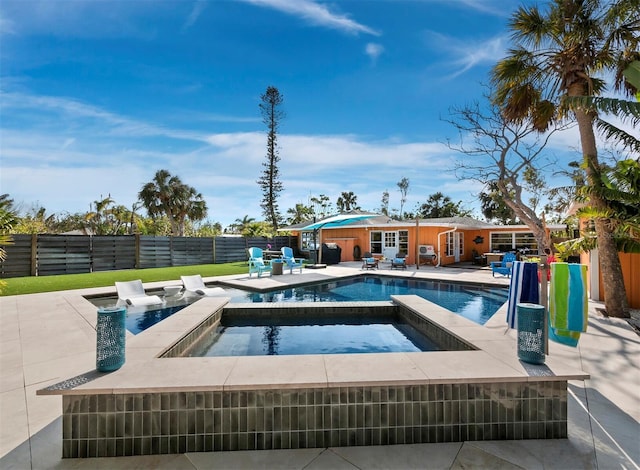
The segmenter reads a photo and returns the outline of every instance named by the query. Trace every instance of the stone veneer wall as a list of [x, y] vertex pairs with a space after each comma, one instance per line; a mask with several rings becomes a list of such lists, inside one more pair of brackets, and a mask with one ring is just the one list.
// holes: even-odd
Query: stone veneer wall
[[430, 320], [424, 315], [404, 306], [398, 306], [398, 315], [402, 317], [406, 322], [426, 336], [440, 347], [443, 351], [455, 351], [476, 350], [476, 348], [455, 336], [450, 332]]
[[241, 391], [197, 391], [162, 393], [83, 395], [63, 395], [63, 457], [102, 457], [212, 451], [307, 448], [318, 447], [453, 442], [472, 440], [567, 438], [567, 381], [542, 381], [514, 383], [445, 384]]
[[167, 358], [174, 357], [180, 357], [185, 355], [204, 337], [218, 325], [223, 313], [223, 309], [219, 309], [207, 318], [177, 342], [159, 355], [159, 357]]

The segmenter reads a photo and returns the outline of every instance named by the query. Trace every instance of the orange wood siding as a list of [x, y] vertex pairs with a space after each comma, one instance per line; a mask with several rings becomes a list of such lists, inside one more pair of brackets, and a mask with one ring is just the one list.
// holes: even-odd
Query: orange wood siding
[[341, 261], [355, 261], [353, 254], [355, 246], [359, 246], [361, 254], [369, 250], [369, 243], [367, 237], [365, 246], [365, 236], [368, 232], [365, 234], [364, 229], [354, 228], [341, 228], [339, 229], [331, 229], [321, 230], [321, 233], [320, 237], [323, 243], [336, 243], [342, 249], [341, 256]]
[[633, 308], [640, 308], [640, 253], [620, 253], [619, 255], [621, 260], [623, 273], [629, 306]]
[[[640, 254], [636, 253], [619, 253], [628, 304], [632, 308], [640, 308]], [[603, 302], [606, 295], [600, 268], [598, 271], [599, 293], [600, 299]], [[580, 258], [581, 264], [588, 265], [591, 270], [589, 253], [581, 253]], [[591, 277], [587, 276], [589, 282]], [[591, 285], [588, 290], [591, 292]]]
[[[389, 231], [406, 230], [408, 234], [409, 251], [407, 258], [407, 264], [416, 264], [416, 226], [408, 226], [399, 228], [386, 226], [371, 227], [324, 229], [320, 236], [323, 243], [337, 243], [342, 249], [341, 261], [354, 261], [353, 250], [356, 245], [360, 247], [361, 254], [371, 250], [370, 241], [370, 231]], [[458, 232], [464, 235], [464, 251], [460, 261], [472, 261], [472, 250], [475, 249], [480, 253], [488, 252], [490, 244], [490, 230], [465, 230], [459, 229]], [[435, 250], [438, 251], [438, 234], [451, 229], [451, 227], [420, 226], [417, 245], [433, 245]], [[442, 255], [440, 259], [441, 266], [454, 263], [454, 256], [445, 256], [446, 237], [441, 234], [440, 241]], [[472, 241], [478, 236], [482, 237], [484, 242], [477, 244]], [[507, 227], [508, 231], [516, 231]]]

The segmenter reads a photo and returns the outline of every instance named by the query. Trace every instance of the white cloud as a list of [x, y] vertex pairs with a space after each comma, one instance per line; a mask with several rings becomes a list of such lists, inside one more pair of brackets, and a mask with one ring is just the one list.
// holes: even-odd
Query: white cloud
[[511, 8], [505, 8], [506, 3], [505, 0], [422, 0], [428, 3], [441, 3], [446, 4], [447, 7], [457, 7], [460, 9], [469, 9], [494, 16], [503, 17], [509, 16], [512, 12]]
[[[3, 168], [0, 178], [2, 189], [25, 208], [37, 204], [54, 213], [85, 211], [91, 201], [110, 193], [117, 203], [131, 206], [136, 200], [139, 189], [160, 169], [167, 169], [202, 193], [210, 208], [210, 219], [226, 225], [246, 214], [259, 219], [261, 194], [257, 183], [265, 157], [265, 135], [262, 131], [207, 134], [194, 130], [176, 130], [166, 126], [136, 120], [75, 100], [53, 97], [37, 97], [24, 94], [5, 94], [7, 107], [3, 109], [7, 117], [0, 129]], [[425, 174], [435, 175], [447, 168], [451, 159], [450, 152], [441, 143], [388, 140], [371, 141], [351, 134], [327, 135], [283, 134], [279, 136], [281, 179], [285, 187], [280, 202], [282, 213], [299, 201], [306, 202], [310, 194], [327, 194], [334, 200], [342, 191], [354, 190], [363, 208], [374, 209], [379, 207], [380, 194], [387, 188], [393, 193], [397, 181], [406, 176], [415, 182], [416, 199], [424, 195], [420, 182]], [[27, 128], [7, 125], [17, 117], [25, 119], [37, 116]], [[437, 186], [430, 176], [426, 181], [432, 193]]]
[[368, 43], [365, 47], [365, 52], [371, 59], [373, 63], [375, 63], [384, 50], [384, 48], [382, 45], [375, 43]]
[[[509, 8], [505, 8], [505, 4], [504, 0], [459, 0], [459, 3], [463, 4], [465, 8], [469, 8], [478, 11], [496, 16], [505, 17], [510, 15], [513, 9]], [[456, 3], [446, 0], [447, 5], [451, 5]], [[515, 8], [514, 4], [513, 8]]]
[[499, 36], [485, 40], [478, 40], [460, 39], [445, 35], [432, 31], [425, 31], [426, 42], [428, 47], [434, 50], [440, 50], [447, 59], [446, 67], [454, 70], [447, 78], [454, 78], [462, 74], [479, 65], [493, 65], [505, 55], [507, 40], [506, 36]]
[[21, 93], [0, 93], [4, 115], [27, 116], [32, 121], [32, 125], [49, 126], [53, 116], [64, 119], [67, 125], [71, 122], [81, 123], [82, 127], [89, 127], [98, 126], [103, 133], [107, 133], [113, 136], [129, 137], [162, 136], [178, 139], [193, 140], [202, 140], [203, 136], [197, 133], [165, 128], [152, 124], [120, 116], [95, 106], [89, 105], [75, 99], [47, 96], [37, 96]]
[[270, 8], [302, 18], [310, 23], [353, 34], [363, 33], [378, 36], [380, 33], [369, 27], [355, 21], [344, 15], [332, 12], [324, 5], [319, 4], [312, 0], [239, 0], [256, 5]]
[[75, 138], [66, 138], [64, 142], [61, 147], [61, 149], [66, 149], [71, 146], [75, 142]]
[[16, 30], [15, 32], [14, 22], [4, 16], [4, 15], [0, 10], [0, 36], [4, 35], [15, 34]]
[[[260, 190], [256, 182], [263, 168], [266, 138], [264, 131], [207, 133], [187, 128], [177, 130], [165, 125], [137, 120], [77, 101], [63, 98], [5, 94], [8, 104], [0, 132], [2, 147], [2, 166], [0, 185], [13, 199], [27, 207], [37, 203], [51, 212], [85, 212], [90, 202], [110, 193], [117, 203], [131, 206], [143, 184], [151, 180], [156, 170], [167, 169], [202, 193], [210, 209], [210, 220], [227, 225], [246, 214], [260, 219]], [[327, 194], [333, 201], [343, 191], [354, 191], [362, 208], [370, 210], [379, 209], [382, 192], [388, 189], [393, 207], [400, 205], [396, 182], [406, 176], [411, 182], [406, 209], [412, 210], [436, 191], [441, 191], [456, 201], [461, 200], [471, 207], [479, 187], [471, 181], [459, 182], [451, 169], [459, 155], [438, 142], [391, 139], [375, 140], [352, 134], [315, 135], [311, 134], [281, 134], [278, 139], [281, 161], [279, 167], [284, 190], [279, 201], [282, 213], [299, 202], [306, 203], [310, 195]], [[567, 142], [579, 143], [572, 135], [555, 142], [554, 148], [566, 148]], [[34, 116], [38, 117], [26, 127], [14, 123]]]
[[[171, 11], [169, 2], [156, 2], [149, 0], [108, 2], [100, 1], [65, 1], [59, 2], [47, 0], [29, 0], [25, 1], [2, 2], [2, 10], [3, 22], [9, 22], [11, 33], [22, 35], [43, 34], [47, 35], [84, 37], [88, 38], [103, 37], [148, 37], [155, 34], [148, 21], [149, 13], [169, 15]], [[3, 23], [2, 32], [6, 31]]]
[[190, 28], [197, 20], [200, 15], [204, 10], [206, 6], [206, 2], [203, 0], [196, 0], [191, 11], [189, 15], [182, 26], [182, 30], [184, 31]]

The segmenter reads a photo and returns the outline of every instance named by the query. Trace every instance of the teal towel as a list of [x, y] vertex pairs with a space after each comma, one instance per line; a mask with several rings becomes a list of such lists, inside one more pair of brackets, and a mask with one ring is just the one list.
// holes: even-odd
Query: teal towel
[[549, 338], [554, 341], [576, 347], [581, 332], [586, 332], [588, 319], [588, 304], [586, 283], [587, 267], [579, 264], [553, 263], [551, 267], [551, 281], [549, 299]]

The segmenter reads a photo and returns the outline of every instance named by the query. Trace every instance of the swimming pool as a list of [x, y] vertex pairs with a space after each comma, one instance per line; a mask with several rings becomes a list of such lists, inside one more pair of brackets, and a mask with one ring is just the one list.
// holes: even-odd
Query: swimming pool
[[244, 301], [237, 297], [232, 297], [232, 302], [297, 302], [384, 301], [389, 300], [392, 295], [417, 295], [479, 324], [484, 325], [507, 300], [509, 290], [505, 287], [491, 287], [442, 281], [409, 279], [384, 276], [366, 275], [358, 277], [295, 287], [288, 289], [263, 293], [242, 293]]
[[[322, 302], [387, 301], [393, 295], [415, 294], [483, 326], [508, 299], [508, 289], [504, 287], [491, 287], [431, 280], [421, 280], [371, 275], [363, 275], [327, 282], [317, 283], [266, 292], [247, 291], [222, 285], [231, 303]], [[198, 296], [179, 295], [165, 297], [163, 306], [127, 307], [126, 328], [135, 335], [198, 300]], [[93, 304], [99, 307], [113, 306], [118, 299], [113, 297], [89, 298]]]

